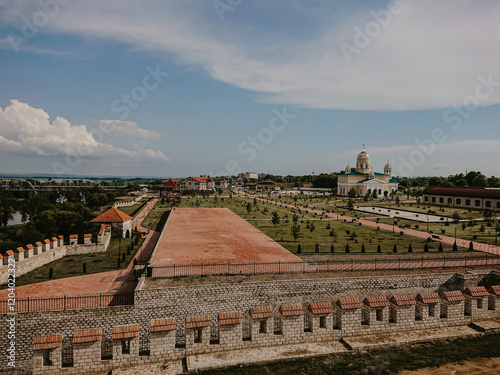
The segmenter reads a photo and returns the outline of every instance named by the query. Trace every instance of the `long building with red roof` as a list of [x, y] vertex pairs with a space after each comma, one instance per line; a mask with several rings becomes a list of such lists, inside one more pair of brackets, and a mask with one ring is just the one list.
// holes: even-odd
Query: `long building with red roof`
[[454, 187], [429, 187], [423, 191], [422, 202], [426, 204], [441, 206], [449, 206], [464, 209], [471, 209], [500, 211], [500, 189], [494, 188], [476, 188]]

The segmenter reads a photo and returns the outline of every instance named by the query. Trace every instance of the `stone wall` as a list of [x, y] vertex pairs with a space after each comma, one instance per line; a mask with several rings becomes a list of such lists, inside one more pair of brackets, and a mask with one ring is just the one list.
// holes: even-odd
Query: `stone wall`
[[[411, 329], [425, 329], [468, 323], [473, 318], [466, 316], [462, 305], [461, 314], [453, 315], [450, 321], [443, 319], [417, 321], [413, 310], [410, 314], [400, 313], [398, 322], [383, 321], [372, 325], [362, 322], [362, 307], [351, 310], [355, 321], [346, 326], [338, 327], [339, 316], [344, 312], [334, 308], [340, 298], [356, 298], [362, 301], [367, 297], [384, 295], [388, 298], [398, 295], [411, 294], [414, 298], [420, 293], [439, 292], [457, 290], [458, 274], [444, 272], [444, 274], [301, 280], [277, 281], [233, 284], [203, 285], [148, 290], [144, 289], [135, 290], [135, 305], [83, 310], [18, 313], [16, 317], [16, 364], [19, 369], [33, 370], [33, 341], [36, 336], [63, 335], [65, 342], [72, 342], [75, 330], [102, 329], [102, 342], [114, 342], [115, 352], [122, 350], [122, 343], [113, 339], [113, 327], [139, 325], [139, 334], [133, 338], [127, 358], [127, 363], [149, 363], [163, 357], [172, 359], [184, 357], [188, 354], [225, 351], [229, 348], [280, 345], [292, 342], [313, 342], [345, 336], [363, 335], [372, 333], [401, 331]], [[310, 303], [331, 303], [333, 312], [325, 314], [326, 327], [314, 323], [304, 327], [304, 321], [313, 319], [308, 312]], [[285, 330], [274, 333], [273, 321], [284, 321], [280, 306], [288, 304], [301, 305], [304, 313], [283, 323]], [[250, 319], [250, 308], [272, 306], [272, 317], [267, 318], [266, 333], [259, 333], [259, 318]], [[219, 313], [241, 313], [242, 320], [222, 329], [224, 337], [222, 345], [219, 340]], [[152, 320], [176, 319], [168, 333], [151, 334]], [[104, 371], [120, 365], [115, 354], [114, 359], [96, 360], [97, 367]], [[480, 283], [487, 277], [500, 285], [500, 272], [492, 271], [475, 279]], [[210, 326], [197, 327], [198, 319], [190, 319], [192, 328], [185, 329], [188, 317], [208, 319]], [[6, 334], [0, 338], [0, 353], [5, 353], [10, 343]], [[0, 331], [8, 332], [7, 316], [0, 316]], [[67, 373], [84, 374], [84, 370], [69, 366]], [[252, 335], [241, 328], [245, 325], [252, 327]], [[151, 348], [154, 342], [160, 342], [163, 349]], [[201, 328], [202, 342], [196, 342], [200, 332], [193, 331]], [[495, 310], [490, 316], [500, 316], [500, 312]], [[68, 351], [68, 347], [63, 343], [62, 352]], [[86, 348], [88, 356], [96, 352]]]
[[[27, 244], [26, 249], [20, 247], [15, 253], [15, 272], [16, 276], [20, 276], [44, 265], [68, 255], [86, 254], [106, 251], [111, 238], [111, 232], [108, 227], [104, 227], [97, 236], [97, 242], [92, 242], [89, 236], [85, 235], [83, 243], [78, 243], [78, 238], [69, 238], [66, 246], [64, 242], [63, 236], [56, 237], [35, 243], [35, 246]], [[0, 285], [8, 283], [8, 257], [4, 256], [0, 261]]]

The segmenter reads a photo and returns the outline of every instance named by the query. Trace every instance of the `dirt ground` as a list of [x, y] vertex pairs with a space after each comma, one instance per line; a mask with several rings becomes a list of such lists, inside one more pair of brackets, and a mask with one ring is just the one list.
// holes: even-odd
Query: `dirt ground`
[[301, 259], [292, 254], [287, 250], [228, 209], [224, 208], [179, 208], [172, 212], [151, 263], [153, 267], [176, 265], [188, 265], [228, 263], [238, 264], [258, 262], [262, 263], [273, 262], [301, 262]]
[[451, 374], [456, 375], [467, 375], [471, 374], [478, 375], [495, 375], [500, 374], [500, 358], [478, 358], [457, 363], [450, 363], [437, 368], [431, 367], [426, 368], [415, 371], [402, 371], [397, 375], [447, 375]]

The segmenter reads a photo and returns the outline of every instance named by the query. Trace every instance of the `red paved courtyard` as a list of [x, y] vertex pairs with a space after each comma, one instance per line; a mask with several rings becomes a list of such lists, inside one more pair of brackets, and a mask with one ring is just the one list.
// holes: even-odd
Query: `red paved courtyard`
[[157, 248], [151, 261], [153, 267], [176, 265], [214, 264], [219, 263], [240, 263], [294, 262], [303, 262], [297, 257], [227, 208], [177, 208], [170, 216], [163, 234], [158, 243]]

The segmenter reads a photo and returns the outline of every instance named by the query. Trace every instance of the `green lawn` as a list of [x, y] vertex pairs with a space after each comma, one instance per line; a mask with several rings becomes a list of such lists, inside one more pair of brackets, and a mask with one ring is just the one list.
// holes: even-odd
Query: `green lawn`
[[263, 374], [278, 375], [287, 375], [291, 374], [300, 375], [337, 375], [380, 374], [397, 374], [404, 370], [415, 371], [428, 367], [438, 367], [448, 363], [458, 362], [478, 358], [494, 358], [500, 356], [500, 334], [493, 334], [463, 340], [447, 341], [418, 345], [407, 348], [397, 348], [383, 349], [360, 353], [333, 354], [327, 356], [293, 360], [262, 365], [255, 365], [240, 367], [233, 367], [217, 370], [202, 371], [201, 374], [212, 375], [259, 375]]
[[[426, 240], [410, 236], [401, 236], [399, 232], [377, 231], [373, 228], [352, 223], [323, 218], [319, 215], [302, 212], [283, 207], [273, 205], [258, 201], [256, 206], [251, 198], [217, 199], [183, 199], [182, 207], [227, 207], [254, 226], [292, 252], [296, 252], [300, 242], [303, 253], [313, 253], [318, 242], [320, 253], [329, 253], [333, 243], [335, 253], [345, 253], [345, 247], [348, 242], [351, 253], [360, 253], [364, 243], [366, 253], [376, 253], [378, 244], [380, 244], [383, 253], [392, 253], [395, 244], [399, 253], [406, 253], [411, 242], [414, 253], [423, 253]], [[299, 238], [295, 241], [291, 233], [294, 213], [299, 217], [298, 224], [300, 228]], [[280, 223], [277, 227], [271, 223], [272, 211], [278, 212], [280, 219]], [[429, 242], [430, 252], [437, 252], [438, 244]], [[443, 244], [444, 252], [452, 251], [452, 246]], [[344, 213], [353, 216], [355, 212], [343, 210], [338, 213]], [[251, 203], [251, 212], [247, 212], [247, 203]], [[314, 223], [314, 230], [309, 229]], [[459, 248], [460, 252], [468, 249]]]
[[147, 202], [147, 200], [143, 199], [137, 203], [131, 206], [126, 206], [118, 207], [118, 211], [119, 210], [133, 217], [134, 217], [140, 212], [140, 208], [146, 204]]

